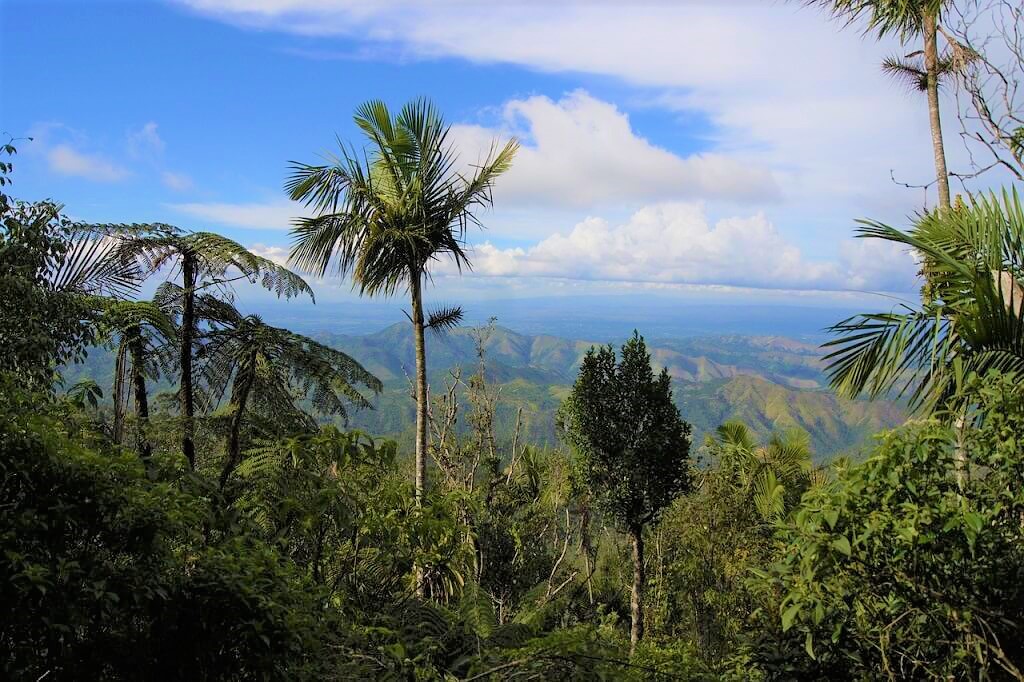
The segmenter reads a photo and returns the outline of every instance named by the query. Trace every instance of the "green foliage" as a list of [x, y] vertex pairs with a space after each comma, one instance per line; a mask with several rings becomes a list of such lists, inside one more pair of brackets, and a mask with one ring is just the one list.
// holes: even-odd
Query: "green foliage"
[[831, 382], [838, 391], [851, 396], [865, 393], [874, 398], [892, 392], [909, 396], [911, 405], [928, 412], [946, 408], [955, 413], [965, 407], [953, 401], [964, 378], [973, 372], [983, 376], [990, 368], [1002, 372], [1024, 372], [1024, 287], [1020, 284], [1024, 268], [1024, 252], [1021, 247], [1024, 230], [1024, 208], [1015, 190], [1001, 196], [982, 196], [948, 210], [924, 214], [908, 234], [879, 223], [864, 221], [860, 236], [883, 239], [913, 248], [924, 256], [923, 271], [929, 283], [921, 307], [880, 314], [864, 314], [842, 321], [831, 329], [838, 336], [826, 345], [835, 349], [826, 357]]
[[651, 603], [649, 611], [650, 635], [665, 646], [683, 648], [684, 660], [697, 659], [705, 670], [723, 672], [741, 650], [757, 609], [775, 609], [771, 595], [765, 595], [748, 585], [752, 571], [761, 569], [773, 560], [777, 544], [773, 538], [777, 521], [788, 518], [806, 490], [824, 481], [823, 471], [812, 467], [806, 439], [797, 434], [772, 437], [766, 444], [758, 444], [743, 424], [732, 422], [722, 425], [714, 438], [709, 436], [706, 448], [711, 464], [695, 473], [694, 492], [675, 501], [652, 533], [655, 565], [652, 570]]
[[937, 18], [944, 8], [949, 4], [949, 0], [807, 0], [807, 4], [822, 6], [836, 17], [850, 24], [865, 18], [864, 33], [874, 33], [880, 38], [892, 35], [899, 37], [905, 44], [911, 36], [919, 35], [923, 30], [922, 14], [928, 14]]
[[885, 436], [873, 457], [861, 465], [845, 469], [831, 486], [812, 491], [782, 536], [785, 546], [768, 574], [768, 586], [784, 595], [780, 608], [782, 629], [790, 636], [786, 665], [800, 669], [832, 668], [834, 678], [868, 679], [880, 671], [893, 678], [1019, 677], [1024, 658], [1020, 628], [1024, 611], [1024, 557], [1022, 553], [1024, 500], [1020, 483], [1024, 468], [1024, 400], [1016, 376], [992, 374], [983, 382], [973, 379], [965, 390], [967, 399], [979, 405], [980, 427], [967, 432], [959, 445], [956, 432], [935, 422], [912, 423]]
[[4, 377], [0, 394], [7, 409], [0, 416], [0, 598], [7, 614], [0, 621], [0, 656], [5, 677], [37, 679], [242, 678], [301, 674], [314, 658], [309, 655], [327, 643], [312, 595], [271, 548], [242, 534], [221, 543], [204, 545], [198, 531], [211, 512], [202, 498], [170, 481], [152, 480], [138, 459], [81, 430], [76, 420], [58, 405], [48, 406], [42, 396], [24, 393]]
[[637, 333], [623, 346], [621, 362], [616, 363], [616, 353], [611, 346], [591, 350], [584, 358], [579, 375], [560, 417], [565, 436], [579, 454], [581, 475], [601, 509], [625, 529], [642, 528], [689, 485], [688, 472], [690, 426], [684, 422], [672, 400], [671, 380], [666, 369], [655, 377], [644, 341]]
[[[56, 366], [83, 359], [85, 349], [97, 340], [96, 312], [92, 295], [107, 294], [121, 296], [135, 292], [140, 276], [137, 265], [120, 255], [116, 241], [90, 230], [61, 214], [64, 207], [51, 201], [29, 202], [13, 200], [0, 190], [0, 299], [6, 303], [0, 309], [0, 371], [11, 373], [27, 385], [46, 390], [52, 387]], [[0, 166], [1, 188], [10, 183], [11, 163], [5, 162]], [[11, 156], [17, 151], [9, 142], [0, 149], [0, 154]]]
[[370, 101], [358, 108], [354, 119], [371, 147], [368, 156], [343, 147], [331, 165], [292, 164], [293, 174], [285, 185], [290, 197], [315, 209], [315, 217], [296, 220], [292, 258], [298, 266], [323, 275], [334, 262], [340, 275], [350, 274], [361, 293], [388, 295], [403, 287], [419, 288], [430, 264], [444, 255], [451, 256], [459, 267], [470, 263], [462, 247], [467, 226], [478, 223], [473, 211], [490, 203], [493, 181], [509, 168], [518, 145], [513, 140], [491, 155], [467, 178], [458, 170], [456, 153], [448, 138], [450, 128], [434, 105], [423, 99], [408, 103], [394, 117], [382, 101]]

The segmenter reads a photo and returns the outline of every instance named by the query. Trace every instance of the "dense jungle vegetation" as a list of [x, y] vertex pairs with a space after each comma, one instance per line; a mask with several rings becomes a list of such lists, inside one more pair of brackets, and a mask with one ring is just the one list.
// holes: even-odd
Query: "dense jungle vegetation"
[[[3, 146], [0, 183], [0, 660], [4, 678], [26, 680], [98, 679], [699, 680], [1024, 679], [1024, 209], [1015, 189], [951, 198], [936, 102], [939, 79], [976, 79], [985, 57], [935, 26], [949, 2], [832, 1], [835, 14], [924, 45], [919, 63], [894, 61], [887, 69], [915, 79], [929, 100], [940, 202], [904, 230], [864, 220], [859, 235], [899, 243], [918, 253], [923, 285], [920, 303], [837, 322], [827, 348], [828, 378], [839, 396], [902, 399], [912, 415], [902, 426], [876, 434], [863, 461], [817, 459], [807, 434], [788, 430], [762, 438], [741, 421], [726, 421], [699, 442], [674, 398], [672, 380], [638, 332], [622, 345], [589, 348], [553, 414], [557, 440], [538, 446], [503, 408], [488, 361], [489, 327], [471, 330], [473, 365], [449, 373], [446, 390], [429, 390], [427, 338], [459, 326], [461, 309], [426, 310], [423, 293], [439, 258], [467, 265], [466, 238], [518, 150], [510, 141], [468, 173], [459, 164], [442, 115], [424, 99], [395, 111], [371, 101], [355, 113], [364, 138], [325, 165], [294, 164], [284, 187], [316, 213], [295, 223], [291, 269], [256, 255], [229, 238], [160, 223], [95, 225], [73, 221], [59, 203], [16, 200], [16, 139]], [[305, 276], [347, 276], [363, 296], [407, 296], [416, 366], [405, 396], [416, 409], [412, 448], [340, 424], [371, 406], [386, 384], [344, 351], [238, 311], [235, 281], [260, 286], [283, 298], [313, 297]], [[1021, 178], [1023, 126], [1011, 127], [1013, 111], [991, 139], [997, 161]], [[114, 363], [111, 386], [63, 377], [96, 345], [109, 349]], [[139, 295], [146, 281], [159, 283], [149, 301]], [[498, 415], [513, 426], [498, 435]]]

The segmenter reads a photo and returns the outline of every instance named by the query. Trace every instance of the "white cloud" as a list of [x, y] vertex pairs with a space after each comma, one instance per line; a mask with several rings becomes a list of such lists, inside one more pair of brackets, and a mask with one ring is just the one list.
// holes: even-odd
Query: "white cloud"
[[205, 221], [236, 227], [256, 229], [285, 230], [290, 229], [292, 221], [297, 217], [309, 215], [304, 206], [298, 203], [285, 200], [276, 200], [264, 203], [180, 203], [166, 205], [171, 209]]
[[128, 170], [100, 156], [80, 152], [67, 144], [58, 144], [48, 150], [46, 154], [50, 169], [62, 175], [76, 176], [99, 182], [116, 182], [124, 179], [130, 175]]
[[280, 265], [287, 267], [289, 252], [287, 248], [276, 246], [269, 246], [262, 243], [257, 243], [248, 247], [248, 250], [258, 256], [266, 258]]
[[499, 203], [566, 205], [583, 207], [667, 199], [728, 199], [742, 201], [774, 199], [779, 190], [769, 171], [749, 160], [713, 153], [681, 157], [650, 143], [633, 130], [627, 115], [608, 103], [577, 90], [557, 102], [542, 96], [510, 101], [503, 108], [504, 129], [496, 130], [462, 124], [453, 128], [453, 137], [465, 160], [474, 161], [485, 154], [495, 138], [516, 135], [523, 144], [510, 171], [498, 181], [495, 193]]
[[166, 147], [165, 143], [158, 133], [157, 129], [158, 127], [157, 123], [151, 121], [147, 123], [138, 130], [130, 132], [127, 137], [129, 153], [134, 157], [155, 156], [162, 154]]
[[[458, 0], [436, 3], [388, 0], [372, 3], [348, 0], [177, 0], [200, 13], [243, 26], [306, 35], [347, 36], [367, 45], [383, 46], [402, 57], [457, 57], [480, 63], [509, 63], [540, 71], [608, 76], [636, 87], [629, 100], [693, 113], [711, 123], [707, 141], [716, 153], [753, 162], [751, 168], [769, 168], [788, 203], [824, 202], [840, 214], [881, 206], [901, 217], [919, 207], [921, 196], [890, 183], [889, 170], [908, 183], [926, 182], [933, 174], [925, 102], [886, 80], [878, 68], [883, 57], [902, 48], [893, 40], [865, 40], [856, 27], [846, 28], [803, 3], [770, 3], [741, 0], [618, 3], [577, 1], [482, 3]], [[966, 167], [964, 151], [951, 141], [947, 146], [951, 169]]]
[[876, 290], [896, 292], [909, 292], [915, 289], [918, 266], [914, 255], [904, 246], [888, 241], [877, 239], [860, 238], [848, 240], [841, 245], [840, 256], [840, 263], [847, 276], [847, 288], [854, 290]]
[[593, 216], [579, 223], [567, 233], [558, 232], [530, 247], [499, 248], [486, 241], [473, 249], [474, 274], [481, 276], [502, 277], [548, 277], [588, 280], [674, 284], [699, 284], [780, 289], [814, 289], [825, 290], [906, 288], [913, 276], [913, 262], [908, 255], [887, 248], [855, 242], [846, 249], [840, 262], [809, 260], [761, 214], [710, 221], [701, 203], [662, 203], [637, 210], [628, 220], [618, 225]]
[[167, 187], [176, 191], [185, 191], [191, 189], [194, 185], [192, 179], [186, 174], [167, 171], [161, 172], [161, 182]]

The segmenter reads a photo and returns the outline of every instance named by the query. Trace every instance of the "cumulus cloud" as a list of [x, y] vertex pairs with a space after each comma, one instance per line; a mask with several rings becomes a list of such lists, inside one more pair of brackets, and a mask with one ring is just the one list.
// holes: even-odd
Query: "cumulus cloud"
[[[611, 77], [637, 87], [630, 100], [702, 115], [712, 124], [706, 139], [716, 152], [756, 159], [771, 169], [787, 197], [799, 201], [825, 194], [860, 203], [902, 197], [902, 214], [915, 208], [920, 195], [902, 192], [888, 180], [891, 168], [901, 177], [924, 181], [932, 174], [925, 105], [884, 80], [877, 68], [882, 58], [900, 47], [893, 41], [865, 41], [855, 28], [844, 30], [821, 12], [794, 4], [743, 2], [608, 3], [604, 2], [478, 3], [457, 0], [441, 3], [417, 3], [407, 0], [365, 3], [354, 0], [178, 0], [198, 12], [243, 26], [315, 36], [345, 35], [367, 44], [385, 45], [404, 56], [456, 57], [482, 63], [509, 63], [545, 72], [580, 73]], [[950, 144], [951, 163], [955, 165], [960, 150]]]
[[287, 248], [279, 246], [269, 246], [262, 243], [257, 243], [248, 247], [248, 250], [258, 256], [266, 258], [282, 266], [288, 266], [288, 259], [289, 251]]
[[844, 249], [844, 257], [838, 262], [807, 259], [798, 247], [786, 240], [763, 214], [710, 221], [701, 203], [663, 203], [642, 208], [620, 224], [592, 216], [574, 226], [569, 232], [558, 232], [530, 247], [500, 248], [487, 241], [473, 248], [474, 274], [484, 277], [551, 277], [584, 280], [678, 284], [702, 284], [781, 289], [818, 289], [823, 290], [876, 289], [905, 291], [913, 275], [913, 262], [907, 254], [860, 240]]
[[290, 229], [292, 221], [297, 217], [309, 214], [302, 204], [285, 200], [276, 200], [263, 203], [182, 203], [167, 204], [168, 208], [205, 221], [236, 227], [256, 229], [283, 230]]
[[127, 178], [130, 174], [128, 170], [121, 166], [98, 155], [84, 153], [77, 150], [68, 144], [59, 144], [46, 151], [47, 160], [51, 170], [62, 175], [75, 176], [98, 182], [116, 182]]
[[165, 143], [158, 133], [158, 126], [156, 122], [150, 121], [137, 130], [128, 133], [127, 139], [128, 149], [129, 153], [134, 157], [156, 156], [162, 154], [166, 147]]
[[185, 191], [191, 189], [194, 185], [192, 179], [186, 174], [167, 171], [161, 172], [161, 182], [167, 187], [176, 191]]
[[503, 129], [466, 125], [454, 126], [452, 133], [457, 145], [472, 162], [483, 156], [495, 139], [515, 134], [523, 144], [510, 171], [502, 178], [494, 192], [502, 203], [588, 206], [670, 199], [727, 199], [741, 201], [775, 199], [779, 190], [770, 172], [756, 163], [723, 154], [709, 153], [682, 157], [650, 143], [634, 131], [626, 114], [612, 104], [595, 98], [583, 91], [576, 91], [557, 101], [541, 96], [509, 101], [503, 108]]

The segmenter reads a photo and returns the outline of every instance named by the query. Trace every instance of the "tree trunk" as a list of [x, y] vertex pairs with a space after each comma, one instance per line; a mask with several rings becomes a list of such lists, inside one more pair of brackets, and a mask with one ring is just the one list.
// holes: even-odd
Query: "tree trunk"
[[631, 528], [630, 533], [632, 544], [633, 572], [633, 581], [631, 599], [631, 622], [630, 645], [630, 656], [634, 654], [636, 646], [643, 636], [643, 607], [642, 603], [645, 580], [644, 569], [644, 549], [642, 533], [642, 526]]
[[195, 449], [193, 435], [194, 400], [192, 374], [192, 347], [195, 330], [194, 300], [196, 280], [195, 263], [190, 253], [182, 256], [183, 298], [180, 356], [180, 396], [183, 427], [182, 449], [191, 470], [195, 471]]
[[927, 96], [938, 192], [940, 210], [947, 210], [950, 206], [950, 193], [942, 133], [939, 104], [939, 84], [937, 34], [937, 17], [929, 12], [924, 10], [922, 17]]
[[129, 348], [132, 360], [132, 375], [136, 420], [136, 443], [139, 456], [143, 459], [148, 459], [153, 451], [147, 437], [148, 421], [148, 399], [145, 379], [144, 354], [144, 342], [140, 329], [136, 326], [132, 326], [127, 332], [129, 339]]
[[[233, 395], [231, 401], [233, 410], [230, 423], [227, 447], [226, 460], [219, 479], [219, 488], [223, 490], [230, 475], [240, 461], [240, 429], [249, 394], [253, 385], [251, 380], [244, 380], [237, 393]], [[255, 364], [254, 358], [251, 364]]]
[[412, 305], [412, 319], [414, 331], [416, 372], [415, 385], [416, 407], [415, 483], [415, 492], [417, 503], [422, 504], [425, 491], [425, 474], [427, 450], [427, 382], [425, 346], [425, 323], [422, 303], [421, 284], [417, 278], [411, 287]]
[[124, 414], [126, 409], [125, 390], [126, 361], [127, 345], [123, 342], [119, 345], [115, 363], [113, 396], [114, 410], [113, 415], [112, 436], [114, 443], [121, 444], [123, 436]]
[[[418, 274], [413, 277], [410, 287], [412, 307], [412, 320], [414, 332], [416, 368], [415, 390], [416, 402], [416, 432], [414, 484], [416, 505], [423, 506], [425, 491], [427, 445], [427, 389], [424, 317], [422, 303], [421, 280]], [[422, 597], [425, 589], [422, 567], [416, 566], [416, 576], [417, 594]]]

